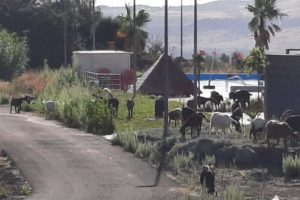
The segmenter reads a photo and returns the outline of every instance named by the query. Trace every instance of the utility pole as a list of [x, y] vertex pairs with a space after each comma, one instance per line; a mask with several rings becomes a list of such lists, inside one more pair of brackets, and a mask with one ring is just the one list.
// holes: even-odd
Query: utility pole
[[[134, 28], [133, 35], [133, 68], [135, 75], [134, 77], [136, 77], [137, 59], [137, 44], [136, 35], [137, 37], [136, 30], [136, 0], [133, 0], [133, 30]], [[133, 98], [135, 98], [136, 94], [136, 85], [137, 79], [135, 78], [133, 86]]]
[[66, 0], [61, 0], [63, 1], [63, 5], [64, 21], [64, 65], [66, 68], [67, 64], [67, 21], [66, 6]]
[[159, 183], [161, 172], [162, 172], [165, 159], [166, 155], [165, 145], [166, 143], [166, 138], [168, 134], [168, 109], [169, 83], [169, 79], [168, 72], [169, 74], [168, 65], [168, 58], [169, 60], [168, 53], [168, 0], [165, 0], [165, 24], [164, 28], [165, 32], [164, 39], [164, 71], [165, 69], [164, 85], [164, 125], [162, 141], [161, 153], [161, 157], [158, 168], [157, 169], [157, 174], [155, 178], [154, 186], [155, 186]]
[[180, 53], [180, 58], [181, 56], [180, 63], [181, 67], [183, 67], [183, 60], [182, 62], [183, 56], [183, 0], [181, 0], [181, 29], [180, 44], [181, 48]]
[[96, 27], [96, 23], [95, 16], [96, 18], [95, 13], [95, 0], [92, 0], [92, 26], [91, 30], [92, 34], [92, 49], [95, 50], [95, 39]]
[[[194, 0], [194, 56], [193, 54], [194, 60], [193, 58], [194, 66], [194, 108], [192, 109], [197, 110], [197, 76], [198, 62], [196, 61], [197, 51], [197, 0]], [[200, 87], [200, 82], [199, 84], [199, 89]]]

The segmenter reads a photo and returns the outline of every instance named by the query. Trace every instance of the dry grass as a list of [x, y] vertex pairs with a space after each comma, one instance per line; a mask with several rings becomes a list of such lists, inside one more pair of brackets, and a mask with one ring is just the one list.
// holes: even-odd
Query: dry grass
[[30, 71], [25, 73], [24, 74], [16, 79], [11, 83], [11, 87], [12, 95], [23, 93], [27, 93], [36, 96], [41, 93], [46, 86], [49, 82], [50, 81], [48, 77], [45, 74], [37, 72]]
[[0, 92], [3, 93], [9, 93], [10, 89], [10, 83], [8, 82], [0, 81]]

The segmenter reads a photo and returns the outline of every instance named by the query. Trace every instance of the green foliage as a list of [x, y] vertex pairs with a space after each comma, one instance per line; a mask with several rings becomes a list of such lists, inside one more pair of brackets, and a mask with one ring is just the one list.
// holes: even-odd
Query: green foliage
[[1, 105], [6, 104], [10, 103], [9, 102], [9, 95], [4, 93], [0, 92], [0, 103]]
[[280, 27], [274, 23], [274, 20], [277, 20], [282, 18], [283, 17], [287, 16], [287, 14], [281, 12], [276, 6], [276, 0], [255, 0], [254, 5], [250, 5], [248, 4], [246, 8], [250, 13], [253, 13], [253, 17], [249, 23], [248, 24], [249, 30], [253, 33], [255, 41], [255, 46], [264, 49], [264, 48], [269, 49], [269, 44], [271, 37], [272, 36], [270, 35], [275, 36], [275, 32], [277, 32], [282, 31]]
[[173, 166], [176, 171], [180, 171], [180, 169], [188, 169], [191, 165], [191, 158], [190, 158], [187, 156], [178, 154], [174, 156], [173, 162]]
[[300, 155], [298, 154], [294, 156], [290, 155], [285, 155], [283, 156], [283, 160], [282, 165], [284, 174], [288, 177], [294, 177], [292, 178], [299, 177], [300, 177]]
[[136, 156], [142, 158], [148, 158], [150, 155], [152, 151], [153, 147], [151, 143], [145, 142], [147, 143], [138, 143], [138, 145], [137, 149], [135, 153]]
[[126, 151], [133, 153], [135, 153], [138, 147], [138, 142], [136, 137], [134, 133], [130, 132], [132, 133], [122, 133], [118, 134], [118, 141], [119, 139], [121, 145], [123, 146]]
[[266, 65], [266, 58], [264, 52], [264, 50], [260, 48], [253, 48], [250, 52], [246, 59], [246, 64], [249, 68], [251, 71], [256, 70], [258, 72], [262, 72]]
[[10, 80], [12, 77], [20, 74], [25, 71], [27, 65], [28, 59], [27, 55], [28, 53], [27, 41], [26, 40], [22, 38], [18, 38], [15, 34], [10, 33], [5, 30], [0, 30], [0, 79], [6, 80]]
[[46, 75], [45, 76], [51, 78], [50, 82], [39, 96], [34, 106], [34, 108], [40, 112], [45, 113], [45, 107], [42, 101], [55, 100], [57, 103], [57, 111], [54, 117], [70, 127], [78, 128], [86, 130], [86, 131], [98, 134], [109, 134], [113, 133], [114, 129], [114, 125], [109, 111], [108, 110], [106, 102], [100, 101], [96, 102], [92, 100], [92, 90], [94, 89], [88, 87], [83, 80], [80, 79], [74, 69], [70, 68], [62, 68], [59, 70], [54, 70], [46, 69], [42, 72]]
[[245, 195], [243, 191], [237, 186], [230, 186], [226, 187], [226, 188], [224, 192], [224, 200], [243, 200], [245, 199]]
[[21, 194], [24, 195], [28, 196], [31, 195], [32, 191], [32, 188], [28, 183], [24, 183], [26, 184], [22, 185], [21, 190]]

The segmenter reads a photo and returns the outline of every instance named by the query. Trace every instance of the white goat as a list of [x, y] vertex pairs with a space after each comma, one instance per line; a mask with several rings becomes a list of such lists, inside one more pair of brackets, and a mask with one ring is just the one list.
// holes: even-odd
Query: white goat
[[45, 119], [47, 119], [49, 114], [52, 113], [54, 113], [56, 111], [57, 107], [57, 105], [55, 101], [51, 100], [47, 101], [43, 100], [44, 105], [45, 103], [45, 108], [46, 112]]
[[108, 88], [104, 88], [103, 91], [103, 95], [107, 94], [108, 99], [112, 99], [113, 97], [111, 90]]
[[249, 136], [251, 140], [251, 136], [253, 135], [253, 140], [256, 141], [257, 137], [257, 133], [260, 132], [264, 132], [265, 126], [266, 121], [264, 120], [263, 116], [259, 113], [257, 113], [254, 119], [251, 120], [251, 125], [250, 136]]
[[224, 137], [225, 135], [225, 130], [228, 129], [232, 132], [230, 127], [232, 123], [235, 125], [235, 126], [237, 130], [240, 124], [236, 121], [226, 114], [224, 113], [222, 113], [216, 112], [211, 115], [209, 131], [209, 135], [211, 133], [211, 129], [214, 128], [216, 129], [216, 133], [218, 133], [218, 129], [222, 129], [223, 131]]

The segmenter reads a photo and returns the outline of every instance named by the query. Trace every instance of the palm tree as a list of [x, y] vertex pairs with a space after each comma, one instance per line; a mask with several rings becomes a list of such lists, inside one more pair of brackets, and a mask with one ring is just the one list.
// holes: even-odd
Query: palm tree
[[287, 14], [281, 12], [276, 6], [276, 0], [255, 0], [254, 5], [247, 5], [247, 7], [246, 7], [249, 12], [253, 13], [253, 17], [249, 23], [248, 26], [250, 30], [250, 31], [254, 33], [255, 45], [257, 47], [264, 49], [264, 48], [269, 49], [269, 45], [271, 36], [275, 36], [275, 32], [277, 32], [281, 31], [281, 28], [272, 21], [280, 19], [285, 16], [287, 16]]
[[[282, 18], [288, 15], [284, 13], [279, 10], [276, 6], [276, 0], [255, 0], [254, 5], [249, 5], [249, 3], [246, 7], [249, 12], [253, 13], [253, 17], [249, 23], [248, 26], [251, 32], [253, 32], [254, 37], [255, 41], [255, 47], [258, 47], [261, 51], [263, 55], [264, 53], [264, 49], [269, 49], [269, 45], [271, 37], [272, 36], [270, 35], [275, 36], [275, 32], [277, 32], [281, 31], [281, 28], [277, 25], [272, 22], [275, 20], [277, 20]], [[257, 91], [258, 95], [258, 103], [259, 101], [259, 85], [260, 65], [257, 65], [258, 85]]]
[[148, 39], [148, 33], [142, 29], [144, 28], [144, 27], [147, 22], [150, 22], [150, 14], [148, 13], [143, 9], [138, 11], [137, 15], [136, 16], [136, 30], [134, 35], [134, 22], [131, 9], [126, 3], [125, 5], [126, 11], [126, 15], [124, 16], [118, 16], [117, 19], [120, 25], [120, 29], [118, 32], [118, 37], [124, 38], [124, 49], [128, 51], [133, 51], [134, 49], [134, 37], [136, 37], [136, 52], [139, 56], [145, 48], [146, 44], [146, 40]]

